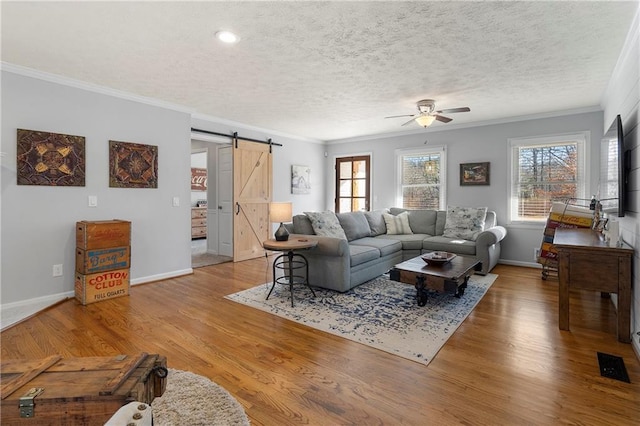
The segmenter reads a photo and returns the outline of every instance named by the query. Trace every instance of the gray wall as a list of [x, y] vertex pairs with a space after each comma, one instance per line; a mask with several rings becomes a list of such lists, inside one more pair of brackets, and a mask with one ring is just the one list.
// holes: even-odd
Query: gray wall
[[[190, 269], [189, 201], [190, 189], [187, 173], [190, 167], [189, 126], [191, 114], [122, 99], [94, 92], [2, 71], [2, 156], [1, 278], [2, 304], [69, 292], [74, 289], [75, 251], [75, 222], [82, 220], [124, 219], [132, 222], [130, 278], [132, 282], [179, 273]], [[84, 187], [17, 186], [16, 173], [16, 128], [84, 136], [86, 153], [86, 182]], [[158, 169], [159, 183], [157, 189], [126, 189], [109, 187], [108, 158], [108, 140], [132, 142], [158, 146]], [[53, 264], [63, 264], [63, 277], [52, 277]], [[88, 207], [88, 195], [98, 196], [98, 207]], [[172, 207], [172, 197], [180, 197], [181, 207]]]
[[[508, 138], [539, 136], [584, 131], [590, 131], [591, 148], [589, 152], [589, 163], [594, 171], [590, 176], [589, 195], [597, 185], [599, 165], [599, 145], [603, 132], [602, 111], [593, 112], [498, 124], [447, 130], [447, 125], [440, 125], [422, 133], [402, 136], [333, 142], [328, 147], [329, 158], [368, 152], [372, 154], [372, 182], [373, 210], [395, 206], [396, 174], [395, 150], [401, 148], [419, 148], [427, 146], [447, 146], [447, 204], [465, 206], [485, 206], [496, 211], [499, 224], [508, 228], [508, 234], [503, 242], [501, 259], [507, 263], [534, 266], [538, 266], [533, 259], [533, 249], [540, 247], [544, 225], [512, 225], [507, 222], [508, 199], [509, 193]], [[459, 186], [459, 164], [468, 162], [490, 162], [490, 185], [465, 187]], [[326, 186], [328, 190], [325, 206], [332, 206], [334, 197], [333, 182], [334, 177], [332, 164], [327, 171]]]
[[640, 74], [639, 70], [640, 58], [640, 9], [636, 14], [635, 19], [603, 100], [604, 116], [604, 129], [608, 128], [616, 115], [620, 114], [623, 122], [623, 130], [625, 141], [625, 147], [629, 152], [631, 159], [631, 168], [629, 179], [627, 211], [624, 218], [619, 218], [622, 238], [635, 249], [633, 273], [632, 332], [633, 336], [632, 340], [637, 354], [640, 354], [640, 321], [640, 263], [638, 250], [640, 246], [640, 223], [639, 219], [640, 211], [640, 142], [639, 138], [640, 126]]
[[[82, 220], [124, 219], [132, 222], [130, 283], [137, 284], [191, 272], [190, 162], [192, 126], [231, 134], [236, 131], [242, 136], [282, 143], [283, 147], [274, 147], [274, 201], [293, 201], [295, 213], [323, 208], [325, 162], [323, 145], [316, 141], [307, 141], [231, 123], [217, 123], [206, 118], [193, 118], [190, 110], [156, 101], [122, 94], [45, 74], [27, 72], [3, 64], [1, 94], [2, 112], [0, 234], [0, 302], [2, 306], [2, 327], [41, 308], [73, 295], [75, 262], [75, 222]], [[16, 128], [80, 135], [86, 137], [86, 186], [80, 187], [17, 186], [16, 174]], [[124, 141], [158, 146], [158, 189], [134, 189], [108, 188], [108, 140]], [[292, 195], [290, 189], [290, 171], [292, 163], [311, 166], [312, 192], [307, 195]], [[52, 277], [53, 264], [63, 264], [63, 277]], [[98, 196], [98, 207], [88, 207], [88, 195]], [[180, 197], [180, 207], [172, 207], [172, 197]]]

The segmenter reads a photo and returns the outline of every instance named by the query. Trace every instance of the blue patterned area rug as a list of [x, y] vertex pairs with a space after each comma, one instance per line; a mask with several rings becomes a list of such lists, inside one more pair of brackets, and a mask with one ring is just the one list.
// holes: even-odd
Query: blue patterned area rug
[[224, 297], [230, 300], [256, 308], [290, 320], [427, 365], [474, 308], [497, 278], [494, 273], [485, 276], [475, 275], [471, 277], [464, 295], [458, 299], [452, 295], [431, 293], [426, 307], [417, 306], [415, 286], [389, 280], [387, 276], [382, 276], [361, 285], [345, 293], [341, 293], [330, 290], [315, 288], [316, 298], [306, 287], [299, 285], [294, 287], [294, 308], [291, 307], [289, 286], [277, 285], [269, 299], [265, 299], [271, 287], [271, 282]]

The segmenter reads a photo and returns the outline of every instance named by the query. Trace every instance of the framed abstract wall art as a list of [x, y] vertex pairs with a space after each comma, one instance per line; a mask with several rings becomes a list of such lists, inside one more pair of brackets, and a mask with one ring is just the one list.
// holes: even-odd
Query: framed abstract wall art
[[490, 185], [490, 162], [482, 162], [480, 163], [460, 163], [460, 186], [473, 185]]
[[17, 129], [17, 185], [26, 185], [57, 186], [85, 186], [85, 137], [40, 131]]
[[116, 141], [109, 141], [109, 186], [120, 188], [157, 188], [158, 184], [158, 147], [153, 145], [148, 145]]

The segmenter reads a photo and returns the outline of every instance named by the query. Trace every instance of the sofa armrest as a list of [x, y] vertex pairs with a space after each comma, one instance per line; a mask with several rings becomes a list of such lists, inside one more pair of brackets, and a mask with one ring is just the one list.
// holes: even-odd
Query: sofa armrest
[[318, 241], [318, 245], [307, 252], [314, 255], [335, 256], [350, 256], [348, 241], [344, 239], [315, 235], [291, 234], [289, 238], [292, 239], [297, 238], [301, 238]]
[[494, 227], [487, 229], [479, 234], [476, 240], [476, 246], [483, 246], [487, 247], [497, 243], [504, 239], [507, 233], [506, 228], [499, 226], [494, 226]]

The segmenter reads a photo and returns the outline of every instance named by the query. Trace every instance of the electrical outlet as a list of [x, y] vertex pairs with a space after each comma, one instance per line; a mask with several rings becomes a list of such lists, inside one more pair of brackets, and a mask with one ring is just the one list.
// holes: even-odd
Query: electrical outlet
[[53, 277], [59, 277], [63, 275], [63, 265], [61, 264], [57, 264], [53, 265], [52, 273]]
[[540, 248], [536, 247], [534, 249], [534, 262], [537, 262], [540, 255]]
[[179, 207], [180, 203], [180, 201], [179, 197], [173, 197], [172, 202], [172, 206], [175, 207]]

